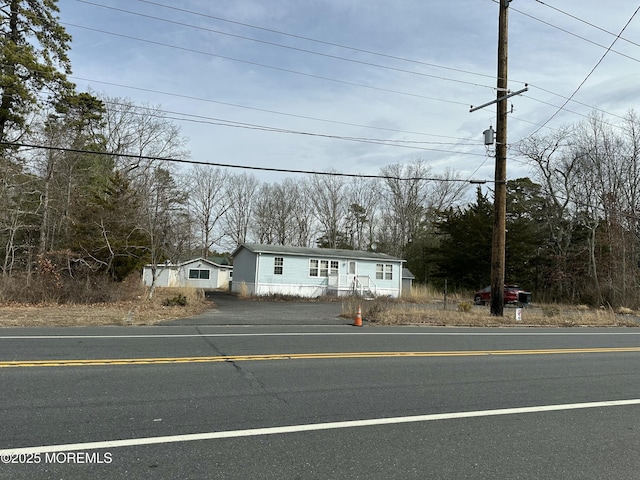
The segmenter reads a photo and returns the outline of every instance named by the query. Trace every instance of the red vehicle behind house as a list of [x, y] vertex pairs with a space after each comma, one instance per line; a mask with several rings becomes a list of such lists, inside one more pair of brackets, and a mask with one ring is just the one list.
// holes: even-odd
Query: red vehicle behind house
[[[504, 290], [504, 304], [515, 304], [519, 303], [519, 293], [528, 293], [516, 285], [505, 285]], [[485, 305], [491, 301], [491, 286], [489, 286], [477, 292], [474, 295], [474, 303], [477, 305]]]

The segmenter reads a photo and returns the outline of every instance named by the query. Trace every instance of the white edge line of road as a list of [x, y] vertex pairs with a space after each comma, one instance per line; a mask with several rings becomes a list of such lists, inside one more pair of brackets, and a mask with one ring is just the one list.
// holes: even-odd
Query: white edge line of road
[[211, 440], [305, 432], [338, 429], [445, 420], [533, 413], [561, 411], [584, 409], [640, 405], [640, 399], [550, 405], [461, 412], [385, 418], [297, 425], [204, 433], [138, 438], [119, 440], [16, 448], [0, 450], [0, 457], [7, 458], [12, 455], [27, 454], [38, 454], [69, 451], [78, 451], [175, 443], [182, 442]]
[[208, 333], [186, 334], [143, 334], [121, 335], [0, 335], [0, 340], [54, 340], [77, 339], [142, 339], [175, 338], [230, 337], [275, 337], [280, 336], [284, 337], [291, 336], [356, 336], [640, 336], [640, 330], [636, 332], [508, 332], [379, 332], [300, 332], [258, 333]]

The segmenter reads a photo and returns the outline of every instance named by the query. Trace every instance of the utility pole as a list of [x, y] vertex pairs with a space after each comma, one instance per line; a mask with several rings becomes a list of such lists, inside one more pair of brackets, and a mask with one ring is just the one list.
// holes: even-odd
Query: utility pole
[[497, 72], [497, 102], [496, 143], [495, 174], [494, 213], [491, 266], [491, 314], [495, 316], [503, 316], [504, 310], [505, 257], [506, 235], [506, 167], [507, 145], [507, 100], [506, 96], [508, 92], [508, 8], [511, 0], [500, 0], [499, 17]]
[[[506, 248], [506, 189], [507, 125], [507, 99], [528, 91], [527, 83], [524, 88], [515, 92], [508, 91], [508, 10], [511, 0], [500, 0], [497, 75], [497, 99], [476, 107], [471, 106], [470, 113], [493, 104], [497, 104], [497, 122], [495, 136], [496, 143], [495, 158], [495, 170], [494, 215], [491, 262], [491, 314], [495, 316], [502, 316], [504, 312], [505, 253]], [[486, 145], [492, 144], [493, 131], [491, 127], [484, 132]]]

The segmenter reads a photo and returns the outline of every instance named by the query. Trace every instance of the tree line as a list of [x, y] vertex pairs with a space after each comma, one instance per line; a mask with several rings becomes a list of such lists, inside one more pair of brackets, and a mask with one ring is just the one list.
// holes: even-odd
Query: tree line
[[[66, 55], [71, 39], [57, 21], [54, 0], [0, 0], [1, 38], [0, 169], [0, 266], [4, 290], [15, 284], [33, 285], [39, 278], [49, 291], [70, 281], [83, 284], [87, 290], [97, 290], [98, 282], [119, 282], [140, 272], [143, 265], [227, 253], [243, 242], [379, 251], [405, 259], [418, 281], [467, 291], [489, 285], [492, 217], [491, 186], [473, 191], [453, 168], [436, 176], [426, 162], [419, 160], [382, 167], [377, 178], [341, 176], [336, 172], [290, 177], [267, 183], [244, 171], [201, 165], [177, 164], [166, 159], [188, 159], [188, 141], [157, 105], [137, 105], [129, 99], [78, 91], [66, 78], [72, 69]], [[508, 181], [506, 280], [533, 291], [537, 299], [640, 307], [640, 188], [639, 184], [640, 122], [632, 111], [616, 125], [597, 113], [581, 124], [524, 139], [510, 148], [509, 157], [528, 165], [531, 176]]]

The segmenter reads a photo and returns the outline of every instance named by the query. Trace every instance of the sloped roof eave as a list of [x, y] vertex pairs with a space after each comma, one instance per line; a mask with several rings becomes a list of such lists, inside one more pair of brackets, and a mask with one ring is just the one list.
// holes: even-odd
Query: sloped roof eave
[[[164, 263], [155, 265], [158, 266], [156, 267], [175, 269], [200, 261], [221, 269], [231, 269], [234, 267], [231, 265], [223, 265], [201, 257], [193, 259], [189, 260], [175, 264], [164, 264]], [[146, 264], [145, 268], [149, 267], [149, 268], [153, 266], [153, 264]]]
[[244, 248], [256, 254], [260, 253], [279, 254], [297, 256], [341, 258], [359, 260], [402, 262], [407, 262], [405, 260], [385, 254], [374, 252], [370, 252], [340, 249], [330, 249], [307, 247], [296, 247], [273, 245], [242, 243], [232, 252], [232, 257], [236, 256], [242, 248]]

